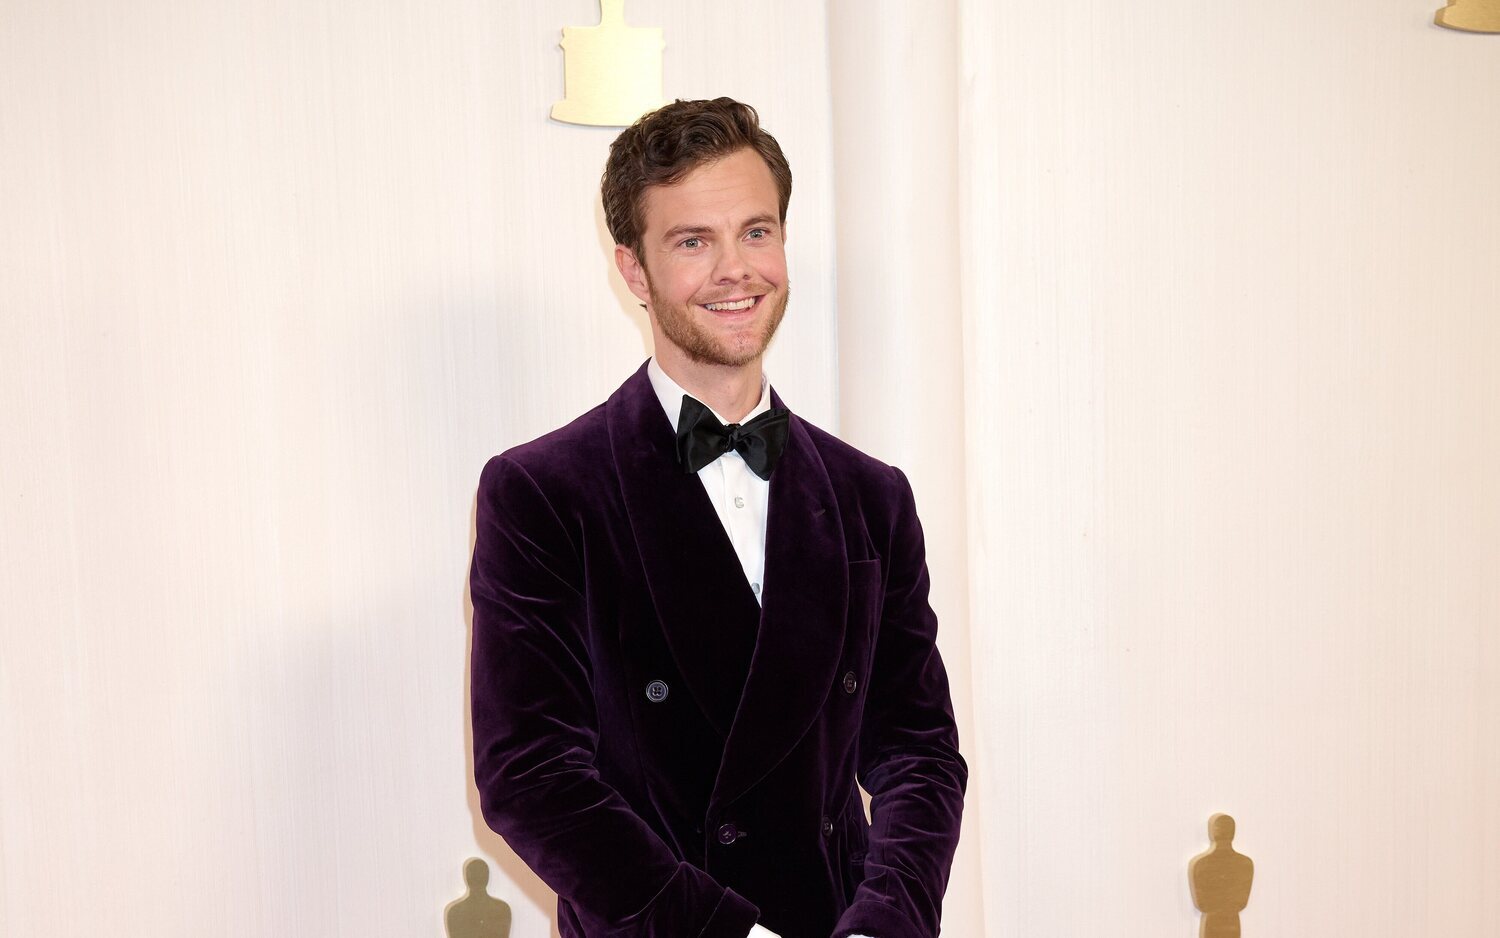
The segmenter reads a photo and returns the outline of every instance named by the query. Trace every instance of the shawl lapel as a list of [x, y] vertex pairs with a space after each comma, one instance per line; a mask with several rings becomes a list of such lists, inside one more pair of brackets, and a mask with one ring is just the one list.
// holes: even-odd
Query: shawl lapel
[[[606, 417], [625, 506], [643, 563], [646, 580], [669, 647], [691, 691], [712, 724], [728, 737], [709, 810], [731, 803], [772, 770], [807, 731], [834, 685], [846, 629], [849, 574], [842, 522], [832, 483], [806, 428], [795, 414], [791, 416], [787, 446], [770, 481], [765, 572], [760, 606], [756, 603], [728, 538], [699, 480], [678, 468], [672, 429], [664, 418], [643, 366], [608, 399]], [[737, 626], [741, 615], [758, 616], [755, 649], [744, 685], [724, 677], [739, 670], [723, 642], [725, 625]], [[785, 406], [773, 389], [772, 406]]]
[[699, 478], [682, 472], [675, 451], [675, 435], [653, 390], [644, 365], [608, 400], [607, 421], [624, 503], [642, 563], [646, 582], [669, 648], [696, 702], [721, 736], [728, 736], [739, 700], [753, 639], [759, 624], [760, 606], [745, 579], [740, 561]]
[[[748, 676], [723, 757], [710, 806], [711, 816], [739, 797], [777, 766], [807, 732], [834, 686], [846, 631], [849, 573], [842, 521], [831, 480], [804, 424], [792, 414], [787, 445], [770, 481], [766, 558], [760, 628]], [[772, 406], [784, 406], [773, 389]]]

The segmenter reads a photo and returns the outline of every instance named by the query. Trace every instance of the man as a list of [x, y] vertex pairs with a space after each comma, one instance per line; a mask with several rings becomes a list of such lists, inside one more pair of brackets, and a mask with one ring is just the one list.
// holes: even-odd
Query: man
[[[613, 143], [602, 183], [618, 271], [649, 312], [656, 353], [604, 403], [560, 429], [492, 458], [481, 477], [471, 586], [474, 620], [471, 686], [476, 778], [486, 820], [559, 896], [559, 929], [564, 938], [846, 938], [930, 938], [936, 934], [966, 786], [928, 592], [922, 535], [906, 476], [788, 412], [761, 372], [762, 358], [788, 303], [784, 239], [792, 176], [780, 149], [747, 105], [722, 99], [673, 103], [642, 118]], [[867, 823], [855, 779], [871, 794], [873, 825]]]

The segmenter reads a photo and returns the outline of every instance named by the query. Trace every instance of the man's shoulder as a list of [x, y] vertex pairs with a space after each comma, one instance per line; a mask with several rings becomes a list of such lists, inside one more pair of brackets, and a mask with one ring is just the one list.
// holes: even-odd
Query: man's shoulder
[[499, 455], [528, 467], [539, 467], [562, 460], [588, 455], [596, 450], [608, 450], [608, 436], [605, 424], [605, 404], [601, 402], [567, 423], [534, 439], [512, 446]]
[[801, 422], [821, 459], [835, 490], [853, 490], [867, 496], [873, 495], [889, 499], [898, 497], [906, 485], [905, 476], [899, 469], [802, 418]]
[[544, 488], [610, 465], [608, 434], [605, 423], [605, 404], [600, 403], [562, 426], [522, 443], [510, 447], [489, 459], [481, 478], [490, 480], [506, 470], [523, 474]]

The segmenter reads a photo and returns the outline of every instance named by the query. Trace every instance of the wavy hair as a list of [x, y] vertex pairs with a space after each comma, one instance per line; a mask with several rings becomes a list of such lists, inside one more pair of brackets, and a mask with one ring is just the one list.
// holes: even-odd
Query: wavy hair
[[628, 247], [639, 256], [644, 229], [644, 197], [648, 187], [675, 184], [694, 169], [746, 148], [753, 149], [766, 163], [778, 188], [780, 219], [784, 224], [791, 193], [793, 175], [776, 139], [761, 128], [755, 108], [724, 96], [710, 100], [679, 100], [644, 115], [612, 142], [601, 182], [601, 194], [608, 228], [616, 243]]

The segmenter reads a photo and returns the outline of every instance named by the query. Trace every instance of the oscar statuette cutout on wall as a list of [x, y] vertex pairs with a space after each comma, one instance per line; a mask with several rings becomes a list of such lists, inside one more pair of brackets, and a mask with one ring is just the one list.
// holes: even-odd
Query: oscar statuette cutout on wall
[[1232, 846], [1235, 830], [1235, 821], [1230, 815], [1219, 813], [1209, 819], [1209, 833], [1213, 845], [1209, 850], [1193, 858], [1189, 865], [1190, 886], [1194, 903], [1202, 913], [1200, 938], [1241, 938], [1239, 914], [1248, 903], [1254, 871], [1251, 859], [1235, 851]]
[[662, 54], [664, 43], [662, 28], [629, 28], [624, 24], [623, 0], [601, 0], [601, 23], [592, 27], [564, 27], [561, 45], [564, 51], [565, 98], [553, 105], [551, 118], [568, 123], [602, 126], [628, 126], [643, 114], [664, 104], [662, 92]]
[[447, 938], [509, 938], [512, 916], [509, 904], [486, 894], [490, 870], [483, 859], [471, 858], [464, 863], [463, 872], [468, 889], [466, 896], [449, 904], [444, 910], [444, 921]]
[[1483, 33], [1500, 33], [1500, 0], [1450, 0], [1447, 6], [1437, 12], [1435, 19], [1437, 25], [1456, 30]]

